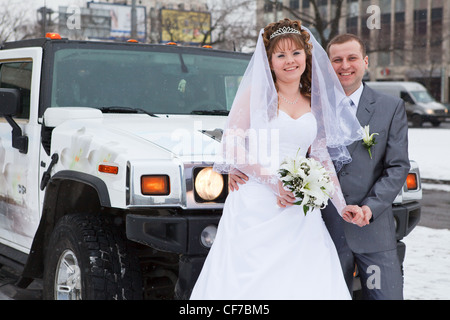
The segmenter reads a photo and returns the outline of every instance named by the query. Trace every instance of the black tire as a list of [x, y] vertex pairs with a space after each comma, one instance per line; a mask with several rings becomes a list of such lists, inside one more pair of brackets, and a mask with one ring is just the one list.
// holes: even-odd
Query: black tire
[[[127, 239], [124, 237], [122, 229], [115, 225], [112, 220], [104, 216], [83, 214], [63, 216], [58, 222], [53, 231], [47, 249], [44, 264], [43, 295], [44, 299], [52, 300], [60, 298], [64, 299], [103, 300], [141, 300], [143, 296], [142, 282], [139, 261], [132, 253], [128, 247]], [[55, 283], [57, 275], [57, 269], [63, 256], [67, 258], [65, 262], [76, 261], [69, 270], [77, 270], [71, 276], [77, 275], [78, 289], [73, 289], [72, 295], [61, 294], [56, 297], [55, 288]], [[66, 288], [61, 285], [57, 288]]]
[[441, 122], [439, 121], [431, 121], [432, 126], [435, 127], [439, 127], [441, 124]]

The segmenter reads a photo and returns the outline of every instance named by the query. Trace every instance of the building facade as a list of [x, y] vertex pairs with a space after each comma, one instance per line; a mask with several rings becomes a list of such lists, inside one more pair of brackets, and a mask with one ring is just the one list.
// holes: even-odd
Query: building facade
[[[446, 0], [343, 0], [339, 25], [339, 33], [349, 32], [359, 35], [367, 44], [370, 61], [370, 67], [367, 78], [373, 81], [415, 81], [423, 83], [437, 100], [444, 102], [449, 102], [450, 80], [450, 1]], [[331, 20], [336, 14], [336, 0], [259, 0], [259, 9], [257, 14], [258, 24], [263, 25], [275, 20], [285, 17], [294, 18], [294, 13], [299, 12], [314, 17], [316, 4], [322, 17]]]

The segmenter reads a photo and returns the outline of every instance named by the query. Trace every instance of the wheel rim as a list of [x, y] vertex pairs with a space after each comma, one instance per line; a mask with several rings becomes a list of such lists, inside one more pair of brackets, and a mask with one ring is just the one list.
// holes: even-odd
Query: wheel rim
[[55, 299], [58, 300], [81, 300], [81, 275], [79, 266], [78, 261], [74, 253], [70, 250], [66, 250], [60, 257], [58, 263], [56, 271], [54, 291]]

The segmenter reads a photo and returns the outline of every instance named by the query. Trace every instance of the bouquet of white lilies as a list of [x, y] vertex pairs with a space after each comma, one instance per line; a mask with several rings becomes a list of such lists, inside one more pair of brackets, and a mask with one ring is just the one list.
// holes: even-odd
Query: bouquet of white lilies
[[312, 209], [317, 208], [322, 209], [326, 207], [329, 199], [334, 190], [334, 186], [332, 182], [329, 174], [321, 164], [321, 163], [311, 158], [307, 158], [303, 156], [299, 156], [297, 151], [297, 154], [295, 158], [287, 157], [281, 164], [278, 173], [283, 184], [289, 191], [293, 192], [298, 201], [293, 204], [302, 206], [305, 215], [305, 217], [312, 207]]

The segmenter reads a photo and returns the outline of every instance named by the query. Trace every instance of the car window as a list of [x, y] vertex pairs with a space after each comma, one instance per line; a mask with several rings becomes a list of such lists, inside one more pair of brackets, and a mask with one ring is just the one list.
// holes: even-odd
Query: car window
[[411, 91], [411, 93], [414, 97], [417, 102], [424, 103], [428, 103], [433, 102], [436, 100], [426, 91]]
[[152, 113], [189, 114], [193, 111], [205, 109], [214, 110], [230, 110], [241, 78], [244, 73], [248, 63], [248, 58], [232, 58], [215, 55], [204, 55], [188, 53], [166, 52], [84, 49], [60, 49], [55, 53], [51, 99], [51, 107], [60, 107], [79, 106], [100, 108], [105, 107], [122, 107], [141, 108]]
[[32, 63], [31, 61], [24, 61], [20, 62], [8, 62], [0, 64], [0, 88], [14, 88], [19, 90], [21, 98], [22, 109], [20, 113], [13, 117], [15, 118], [24, 119], [29, 119], [30, 111], [30, 91], [31, 85]]
[[401, 94], [401, 99], [402, 99], [406, 102], [404, 103], [409, 103], [414, 104], [414, 100], [411, 97], [408, 92], [406, 92], [402, 91]]

